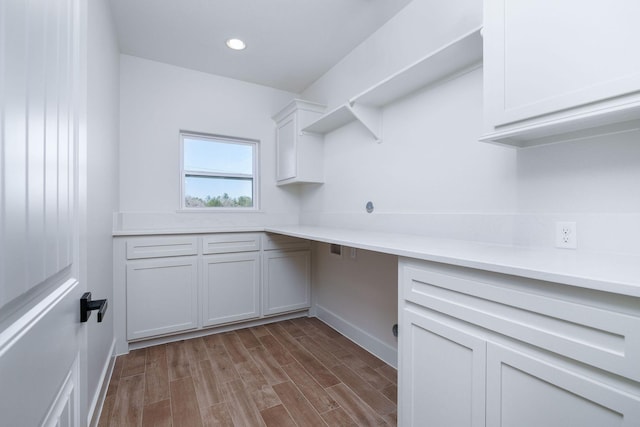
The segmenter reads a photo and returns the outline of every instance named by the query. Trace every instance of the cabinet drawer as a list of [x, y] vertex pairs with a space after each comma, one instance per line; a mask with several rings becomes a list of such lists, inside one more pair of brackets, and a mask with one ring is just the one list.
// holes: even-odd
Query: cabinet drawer
[[636, 380], [640, 380], [640, 315], [631, 314], [622, 306], [618, 310], [610, 300], [605, 307], [600, 301], [606, 299], [613, 300], [610, 295], [597, 295], [577, 289], [561, 292], [562, 285], [541, 282], [509, 276], [470, 271], [465, 269], [433, 265], [423, 269], [413, 264], [402, 264], [402, 295], [403, 299], [496, 332], [593, 366]]
[[230, 233], [226, 234], [218, 234], [207, 236], [202, 238], [202, 254], [208, 254], [228, 253], [239, 252], [256, 251], [260, 250], [260, 234], [256, 233]]
[[306, 249], [310, 247], [310, 241], [308, 240], [282, 235], [269, 233], [265, 233], [262, 237], [263, 237], [263, 246], [264, 250], [276, 250], [299, 249]]
[[197, 237], [191, 236], [175, 236], [169, 237], [138, 238], [126, 240], [126, 259], [133, 259], [156, 258], [163, 257], [197, 255]]

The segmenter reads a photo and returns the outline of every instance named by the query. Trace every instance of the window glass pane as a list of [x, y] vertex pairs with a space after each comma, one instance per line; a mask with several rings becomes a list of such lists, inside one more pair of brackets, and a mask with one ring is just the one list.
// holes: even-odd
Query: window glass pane
[[185, 207], [253, 207], [253, 180], [249, 179], [216, 177], [208, 177], [188, 175], [185, 178]]
[[212, 140], [213, 139], [199, 139], [195, 137], [184, 136], [184, 169], [191, 171], [198, 171], [214, 173], [231, 173], [252, 175], [253, 171], [253, 144], [246, 144]]

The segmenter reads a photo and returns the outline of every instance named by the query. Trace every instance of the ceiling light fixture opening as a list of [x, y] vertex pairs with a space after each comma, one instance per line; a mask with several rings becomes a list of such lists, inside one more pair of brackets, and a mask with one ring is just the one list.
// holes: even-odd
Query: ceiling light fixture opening
[[226, 41], [226, 45], [231, 49], [236, 50], [242, 50], [246, 48], [246, 46], [245, 42], [239, 39], [235, 38], [231, 38]]

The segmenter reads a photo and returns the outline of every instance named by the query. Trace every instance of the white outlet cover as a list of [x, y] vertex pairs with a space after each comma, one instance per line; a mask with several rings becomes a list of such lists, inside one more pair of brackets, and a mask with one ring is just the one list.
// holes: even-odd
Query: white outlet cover
[[556, 222], [555, 243], [556, 248], [577, 249], [577, 231], [576, 222], [558, 221]]

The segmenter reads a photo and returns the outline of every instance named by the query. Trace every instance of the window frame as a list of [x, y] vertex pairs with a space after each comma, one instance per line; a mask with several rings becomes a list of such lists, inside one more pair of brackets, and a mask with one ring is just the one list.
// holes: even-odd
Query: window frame
[[[255, 139], [228, 136], [180, 130], [179, 135], [180, 157], [179, 156], [180, 166], [180, 198], [179, 211], [186, 212], [258, 212], [260, 207], [259, 152], [260, 141]], [[248, 145], [252, 147], [252, 174], [216, 173], [205, 171], [185, 169], [184, 158], [184, 146], [185, 138], [201, 139], [243, 145]], [[242, 178], [250, 178], [252, 181], [252, 197], [253, 207], [187, 207], [185, 203], [185, 183], [187, 175], [199, 177]]]

